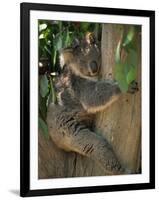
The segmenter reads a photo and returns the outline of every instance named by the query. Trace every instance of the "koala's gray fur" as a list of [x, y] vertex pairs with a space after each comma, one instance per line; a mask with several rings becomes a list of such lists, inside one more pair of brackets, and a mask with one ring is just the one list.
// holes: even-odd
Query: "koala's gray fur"
[[89, 42], [85, 39], [80, 45], [73, 48], [65, 49], [61, 51], [61, 62], [62, 72], [56, 84], [58, 97], [58, 104], [51, 103], [48, 109], [47, 120], [49, 131], [51, 138], [58, 147], [68, 151], [73, 151], [97, 161], [106, 171], [115, 174], [120, 174], [129, 173], [120, 164], [112, 148], [106, 139], [93, 131], [93, 122], [94, 116], [97, 112], [101, 111], [112, 104], [113, 101], [117, 100], [121, 92], [116, 82], [110, 81], [101, 81], [97, 80], [100, 64], [100, 52], [97, 45], [93, 42]]

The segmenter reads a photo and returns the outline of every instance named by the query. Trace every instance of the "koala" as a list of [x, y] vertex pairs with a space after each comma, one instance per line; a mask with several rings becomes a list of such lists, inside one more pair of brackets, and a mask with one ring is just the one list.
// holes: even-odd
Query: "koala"
[[[118, 99], [121, 93], [117, 82], [108, 80], [98, 80], [100, 68], [101, 56], [100, 49], [91, 35], [87, 35], [86, 38], [73, 47], [62, 49], [60, 53], [60, 59], [61, 73], [56, 82], [56, 86], [58, 101], [57, 105], [52, 103], [48, 107], [47, 120], [49, 134], [53, 142], [60, 148], [66, 151], [72, 151], [88, 157], [96, 162], [109, 174], [126, 174], [131, 173], [129, 170], [124, 168], [120, 163], [111, 146], [107, 141], [107, 140], [93, 130], [93, 126], [94, 118], [97, 112], [101, 112]], [[133, 86], [130, 91], [131, 92], [137, 88]]]

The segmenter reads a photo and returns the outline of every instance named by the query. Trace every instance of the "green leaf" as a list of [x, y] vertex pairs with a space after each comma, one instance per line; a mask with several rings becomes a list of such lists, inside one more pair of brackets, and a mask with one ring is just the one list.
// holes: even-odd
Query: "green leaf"
[[135, 50], [131, 49], [129, 49], [128, 58], [128, 62], [129, 64], [135, 66], [133, 67], [137, 67], [137, 54]]
[[39, 117], [38, 120], [39, 128], [43, 131], [41, 132], [45, 135], [44, 136], [48, 138], [49, 134], [48, 133], [48, 129], [47, 125], [43, 119]]
[[48, 27], [44, 32], [45, 36], [46, 39], [49, 35], [50, 35], [51, 31]]
[[57, 50], [60, 50], [62, 47], [62, 38], [60, 36], [57, 43]]
[[135, 31], [135, 27], [133, 26], [131, 26], [129, 31], [128, 34], [127, 33], [125, 40], [124, 38], [123, 46], [125, 46], [129, 44], [131, 41], [132, 43], [132, 41], [134, 37]]
[[62, 28], [62, 23], [63, 25], [62, 21], [59, 21], [59, 28], [60, 34], [61, 36]]
[[53, 72], [56, 64], [57, 52], [55, 49], [53, 52], [53, 70], [52, 68]]
[[121, 44], [121, 40], [119, 40], [116, 50], [115, 55], [115, 62], [118, 63], [120, 62], [120, 58]]
[[75, 33], [71, 32], [69, 32], [69, 37], [67, 47], [72, 45], [73, 42], [75, 38]]
[[56, 38], [54, 42], [55, 42], [54, 45], [55, 43], [54, 49], [55, 47], [55, 50], [59, 51], [62, 47], [62, 40], [61, 36], [60, 36]]
[[47, 107], [51, 104], [49, 103], [52, 103], [52, 93], [50, 89], [50, 91], [46, 101], [46, 105]]
[[136, 79], [137, 71], [137, 69], [136, 68], [132, 66], [129, 72], [128, 73], [126, 78], [127, 80], [128, 85], [133, 81]]
[[124, 75], [121, 73], [116, 75], [116, 79], [118, 82], [120, 90], [125, 93], [126, 92], [128, 91], [128, 85]]
[[43, 33], [39, 35], [39, 39], [44, 39], [45, 37], [44, 33]]
[[91, 23], [85, 22], [81, 22], [81, 27], [82, 31], [86, 32], [87, 30], [88, 32], [88, 28], [90, 24]]
[[47, 46], [46, 44], [44, 47], [44, 48], [51, 56], [51, 51]]
[[45, 23], [41, 24], [39, 26], [39, 32], [41, 32], [41, 31], [46, 29], [47, 28], [47, 24]]
[[42, 118], [45, 119], [46, 118], [47, 110], [46, 104], [47, 98], [47, 96], [43, 98], [43, 96], [42, 98], [39, 92], [39, 100], [38, 98], [39, 102], [39, 112]]
[[64, 44], [66, 48], [67, 47], [70, 46], [70, 38], [69, 31], [67, 30]]
[[48, 88], [48, 80], [46, 75], [42, 75], [40, 79], [40, 93], [42, 97], [45, 97], [47, 94], [49, 89]]
[[119, 85], [121, 91], [123, 92], [127, 92], [128, 88], [128, 85], [124, 71], [125, 65], [120, 63], [118, 64], [116, 64], [115, 69], [115, 78]]
[[51, 100], [51, 102], [56, 103], [57, 101], [57, 99], [55, 89], [53, 85], [53, 81], [51, 77], [51, 75], [49, 81], [50, 79], [50, 90], [51, 88], [50, 94], [52, 95]]

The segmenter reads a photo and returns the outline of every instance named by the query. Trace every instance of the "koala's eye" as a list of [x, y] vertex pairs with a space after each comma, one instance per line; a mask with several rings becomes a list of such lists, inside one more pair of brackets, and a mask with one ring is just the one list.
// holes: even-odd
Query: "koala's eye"
[[90, 52], [90, 48], [89, 47], [85, 47], [81, 49], [83, 50], [81, 52], [85, 55], [86, 55]]
[[81, 47], [78, 45], [77, 47], [76, 45], [76, 50], [81, 51]]

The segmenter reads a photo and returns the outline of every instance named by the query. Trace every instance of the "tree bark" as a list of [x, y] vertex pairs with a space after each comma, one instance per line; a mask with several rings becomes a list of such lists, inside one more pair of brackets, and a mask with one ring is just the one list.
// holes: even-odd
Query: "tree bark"
[[[133, 171], [139, 172], [141, 166], [140, 162], [141, 146], [141, 51], [141, 39], [139, 34], [135, 38], [138, 45], [137, 51], [138, 59], [138, 73], [137, 80], [139, 87], [139, 92], [133, 94], [123, 94], [113, 105], [103, 112], [99, 113], [96, 118], [96, 127], [97, 131], [105, 137], [113, 147], [113, 148], [122, 164]], [[102, 31], [102, 62], [101, 75], [103, 79], [110, 79], [114, 78], [114, 71], [115, 61], [114, 57], [116, 48], [121, 36], [121, 31], [124, 29], [128, 30], [130, 25], [122, 25], [104, 24]]]
[[[140, 167], [141, 137], [141, 101], [140, 92], [133, 95], [127, 94], [122, 95], [119, 100], [106, 110], [96, 115], [96, 131], [100, 134], [107, 139], [112, 146], [122, 164], [126, 167], [134, 171], [139, 171]], [[97, 163], [90, 159], [73, 152], [66, 152], [58, 148], [50, 139], [46, 139], [39, 131], [38, 148], [39, 146], [38, 161], [38, 170], [39, 178], [47, 178], [70, 177], [97, 176], [103, 175], [107, 175], [103, 170]], [[101, 76], [103, 79], [108, 78], [113, 78], [114, 64], [114, 55], [116, 47], [120, 37], [122, 25], [104, 24], [102, 31], [102, 59]], [[139, 89], [140, 87], [140, 71], [141, 61], [139, 58], [138, 65], [138, 77]], [[140, 54], [140, 38], [137, 38], [139, 46], [138, 50], [138, 54]], [[128, 28], [128, 26], [124, 25], [124, 28]]]

